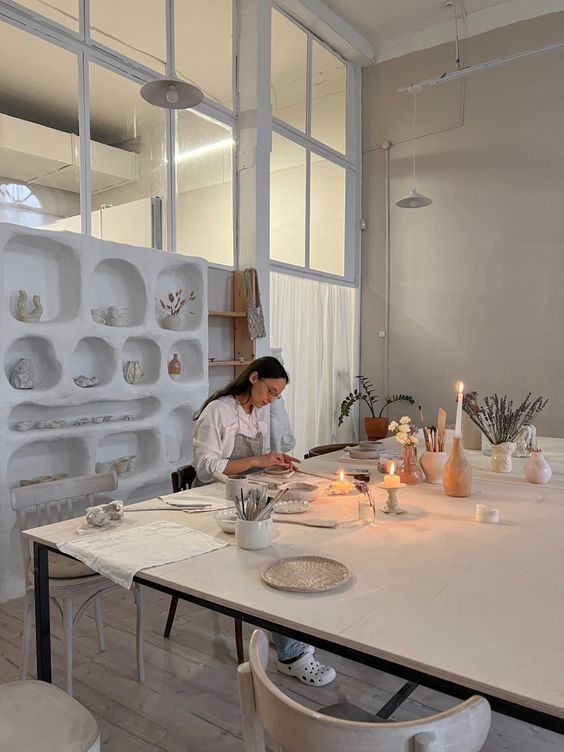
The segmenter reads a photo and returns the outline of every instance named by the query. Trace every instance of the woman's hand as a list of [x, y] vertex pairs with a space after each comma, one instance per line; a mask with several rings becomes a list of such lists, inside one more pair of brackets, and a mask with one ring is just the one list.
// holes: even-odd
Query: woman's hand
[[300, 462], [300, 460], [284, 453], [276, 452], [271, 452], [256, 458], [258, 460], [257, 467], [263, 468], [277, 466], [290, 468], [294, 462]]

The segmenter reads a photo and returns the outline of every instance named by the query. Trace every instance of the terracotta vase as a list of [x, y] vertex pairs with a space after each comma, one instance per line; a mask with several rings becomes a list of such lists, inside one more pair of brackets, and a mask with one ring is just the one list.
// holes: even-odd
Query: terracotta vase
[[170, 378], [177, 381], [180, 377], [182, 369], [182, 364], [178, 358], [178, 354], [174, 352], [173, 357], [168, 364], [168, 371]]
[[367, 436], [369, 440], [376, 440], [385, 438], [388, 432], [389, 419], [384, 417], [375, 418], [371, 417], [366, 417], [364, 420], [364, 425]]
[[512, 470], [512, 455], [516, 448], [516, 444], [512, 442], [503, 442], [499, 444], [492, 445], [491, 450], [491, 468], [493, 472], [504, 473], [510, 473]]
[[549, 482], [552, 476], [552, 470], [549, 464], [546, 460], [541, 450], [532, 450], [530, 458], [525, 464], [523, 469], [525, 478], [529, 483], [542, 484]]
[[400, 479], [402, 483], [413, 485], [422, 482], [425, 477], [423, 472], [417, 461], [416, 446], [403, 446], [403, 464], [399, 472]]
[[460, 438], [454, 436], [450, 455], [445, 465], [443, 471], [443, 485], [446, 495], [453, 497], [466, 497], [470, 495], [472, 491], [472, 471], [468, 462], [465, 457]]

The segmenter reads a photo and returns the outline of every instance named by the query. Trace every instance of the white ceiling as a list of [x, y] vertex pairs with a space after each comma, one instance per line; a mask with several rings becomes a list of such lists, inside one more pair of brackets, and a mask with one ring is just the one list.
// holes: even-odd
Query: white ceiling
[[[378, 61], [400, 56], [416, 50], [431, 47], [454, 39], [453, 9], [445, 7], [445, 0], [324, 0], [325, 4], [349, 24], [371, 44]], [[460, 36], [471, 36], [519, 21], [553, 12], [564, 10], [564, 0], [457, 0], [459, 15], [464, 14], [465, 18], [460, 27]]]

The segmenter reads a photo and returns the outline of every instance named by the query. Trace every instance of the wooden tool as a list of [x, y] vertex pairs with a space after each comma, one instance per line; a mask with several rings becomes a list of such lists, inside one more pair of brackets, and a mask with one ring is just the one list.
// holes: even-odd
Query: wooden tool
[[307, 526], [325, 528], [335, 528], [337, 524], [336, 520], [326, 519], [305, 520], [289, 519], [284, 519], [274, 514], [273, 518], [274, 522], [290, 524], [302, 525]]
[[447, 415], [445, 409], [439, 408], [437, 421], [438, 441], [438, 451], [444, 451], [445, 445], [446, 421]]

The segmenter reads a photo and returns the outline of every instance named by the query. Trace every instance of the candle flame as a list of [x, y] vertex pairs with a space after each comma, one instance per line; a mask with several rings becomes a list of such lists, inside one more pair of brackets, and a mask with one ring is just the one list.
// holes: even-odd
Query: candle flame
[[462, 394], [464, 390], [464, 385], [462, 381], [459, 381], [457, 384], [457, 390], [458, 394]]
[[390, 475], [394, 475], [395, 471], [395, 465], [393, 462], [390, 464], [390, 468], [389, 473]]
[[340, 470], [339, 475], [339, 479], [340, 481], [344, 481], [345, 477], [345, 474], [343, 470]]

